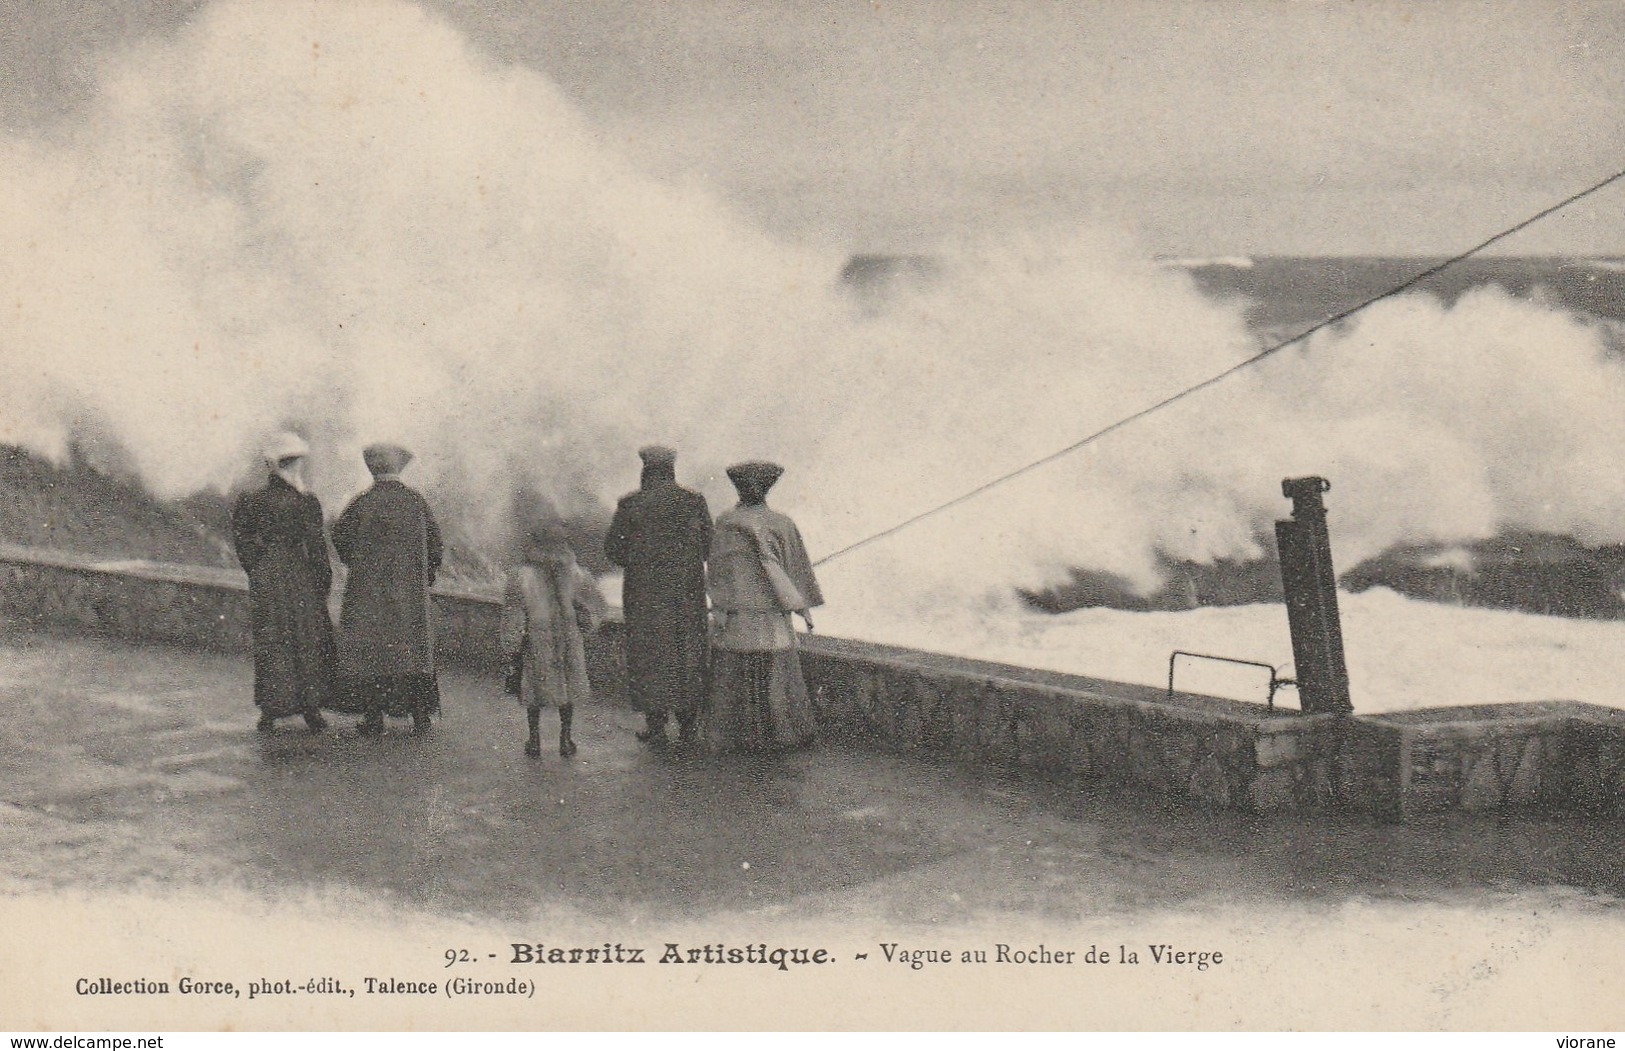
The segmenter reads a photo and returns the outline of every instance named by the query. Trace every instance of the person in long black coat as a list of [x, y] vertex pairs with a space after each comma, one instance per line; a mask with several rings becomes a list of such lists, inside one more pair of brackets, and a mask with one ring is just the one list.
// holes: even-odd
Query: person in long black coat
[[638, 452], [644, 463], [640, 489], [620, 499], [605, 542], [606, 557], [624, 569], [623, 600], [627, 685], [630, 702], [645, 715], [646, 727], [638, 738], [657, 745], [666, 741], [668, 717], [675, 716], [683, 739], [689, 739], [704, 695], [708, 642], [705, 560], [711, 544], [712, 522], [704, 497], [675, 483], [675, 451], [654, 445]]
[[327, 602], [332, 576], [319, 499], [306, 491], [303, 468], [309, 449], [300, 437], [285, 433], [274, 440], [264, 454], [270, 473], [265, 487], [241, 495], [234, 505], [231, 518], [236, 555], [248, 575], [254, 664], [254, 700], [260, 711], [258, 729], [270, 732], [277, 718], [300, 714], [313, 732], [326, 727], [321, 708], [329, 706], [333, 684], [334, 638]]
[[436, 520], [423, 497], [400, 481], [399, 475], [413, 457], [410, 452], [393, 444], [367, 446], [362, 455], [375, 484], [354, 499], [334, 523], [332, 533], [335, 551], [348, 568], [343, 597], [338, 638], [338, 669], [345, 693], [344, 709], [365, 715], [358, 731], [371, 737], [384, 732], [384, 716], [412, 717], [416, 734], [427, 731], [440, 702], [434, 646], [430, 591], [442, 561], [442, 539]]

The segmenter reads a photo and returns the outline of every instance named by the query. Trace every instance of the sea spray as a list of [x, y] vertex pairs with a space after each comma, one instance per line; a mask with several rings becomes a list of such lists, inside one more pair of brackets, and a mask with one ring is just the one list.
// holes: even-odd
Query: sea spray
[[[8, 365], [0, 405], [0, 438], [60, 457], [71, 438], [113, 448], [159, 496], [244, 484], [264, 434], [291, 425], [313, 441], [315, 484], [331, 511], [366, 482], [357, 450], [369, 440], [399, 439], [418, 451], [411, 477], [461, 533], [499, 549], [518, 492], [578, 518], [599, 515], [636, 480], [635, 447], [656, 439], [680, 448], [679, 478], [704, 490], [718, 512], [733, 498], [720, 470], [736, 458], [772, 457], [790, 468], [772, 499], [797, 517], [816, 557], [942, 502], [1244, 360], [1258, 348], [1240, 304], [1216, 301], [1133, 245], [1095, 229], [1014, 231], [1001, 242], [941, 245], [926, 280], [896, 283], [880, 298], [854, 295], [837, 280], [844, 260], [773, 240], [705, 192], [640, 173], [542, 72], [492, 61], [438, 18], [400, 0], [340, 5], [224, 0], [177, 33], [107, 57], [95, 100], [40, 134], [0, 140], [0, 351]], [[1284, 475], [1324, 474], [1339, 565], [1403, 542], [1461, 543], [1524, 527], [1612, 542], [1625, 530], [1625, 491], [1601, 485], [1625, 436], [1625, 380], [1608, 330], [1588, 319], [1488, 290], [1446, 305], [1421, 295], [1383, 304], [1208, 391], [999, 489], [825, 567], [835, 627], [865, 635], [904, 618], [949, 626], [1008, 614], [1017, 588], [1053, 585], [1076, 566], [1112, 571], [1143, 590], [1157, 586], [1164, 561], [1264, 558]]]

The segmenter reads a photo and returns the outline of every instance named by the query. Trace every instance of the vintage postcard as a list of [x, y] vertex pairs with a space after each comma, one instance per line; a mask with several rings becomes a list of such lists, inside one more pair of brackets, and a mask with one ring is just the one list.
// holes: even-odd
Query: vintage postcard
[[0, 1030], [13, 1031], [1543, 1030], [1585, 1038], [1624, 1026], [1625, 512], [1625, 9], [1615, 2], [1046, 2], [522, 0], [4, 0], [0, 48], [0, 711]]

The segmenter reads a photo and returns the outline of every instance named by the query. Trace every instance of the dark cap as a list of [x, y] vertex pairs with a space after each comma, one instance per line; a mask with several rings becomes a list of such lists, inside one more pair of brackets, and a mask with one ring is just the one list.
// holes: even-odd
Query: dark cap
[[382, 474], [399, 474], [412, 460], [414, 454], [397, 444], [380, 443], [367, 446], [363, 451], [363, 460], [370, 472], [376, 476]]
[[752, 488], [764, 493], [773, 486], [784, 472], [784, 468], [774, 463], [763, 461], [749, 461], [729, 466], [726, 472], [736, 488]]
[[650, 445], [639, 449], [638, 454], [645, 465], [653, 466], [660, 465], [674, 465], [676, 457], [676, 451], [669, 447], [661, 445]]

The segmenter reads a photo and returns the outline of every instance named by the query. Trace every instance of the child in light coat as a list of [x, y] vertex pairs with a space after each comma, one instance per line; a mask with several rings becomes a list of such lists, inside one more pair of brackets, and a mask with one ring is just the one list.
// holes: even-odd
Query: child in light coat
[[501, 625], [501, 650], [518, 669], [517, 697], [527, 710], [528, 732], [524, 754], [533, 758], [540, 756], [540, 709], [550, 705], [558, 708], [560, 729], [559, 752], [566, 759], [578, 751], [571, 734], [574, 705], [590, 698], [583, 638], [596, 630], [605, 613], [605, 603], [591, 574], [579, 565], [561, 524], [547, 523], [530, 529], [523, 544], [523, 562], [508, 573]]

